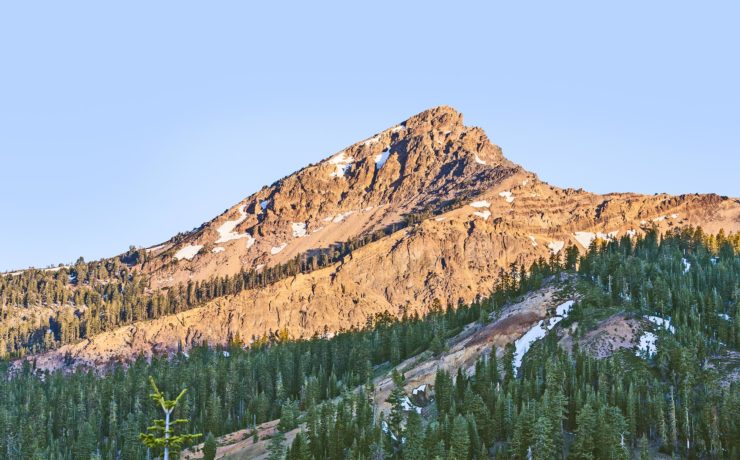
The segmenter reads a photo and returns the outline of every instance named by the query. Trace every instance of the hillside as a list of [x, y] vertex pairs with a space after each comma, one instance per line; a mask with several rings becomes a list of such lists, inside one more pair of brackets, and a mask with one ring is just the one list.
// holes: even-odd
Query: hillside
[[[139, 296], [198, 294], [204, 299], [159, 312], [145, 298], [137, 303], [149, 313], [129, 313], [123, 321], [110, 322], [110, 314], [99, 310], [94, 319], [102, 325], [71, 335], [82, 339], [34, 357], [40, 369], [54, 369], [64, 365], [99, 365], [160, 352], [173, 352], [199, 343], [222, 344], [237, 337], [245, 343], [278, 331], [296, 339], [364, 325], [369, 317], [387, 311], [394, 315], [425, 314], [432, 305], [458, 305], [489, 294], [503, 274], [541, 258], [562, 257], [569, 245], [584, 252], [595, 238], [613, 239], [641, 234], [650, 227], [660, 230], [699, 225], [708, 233], [740, 231], [740, 200], [714, 195], [642, 195], [626, 193], [599, 195], [580, 190], [560, 189], [539, 180], [536, 175], [507, 160], [481, 129], [463, 125], [462, 115], [450, 107], [438, 107], [424, 112], [280, 180], [241, 201], [210, 222], [132, 257], [130, 269], [146, 287]], [[70, 305], [43, 305], [51, 314]], [[45, 328], [43, 311], [31, 327]], [[225, 296], [213, 286], [213, 280], [223, 280]], [[234, 288], [237, 279], [248, 280]]]

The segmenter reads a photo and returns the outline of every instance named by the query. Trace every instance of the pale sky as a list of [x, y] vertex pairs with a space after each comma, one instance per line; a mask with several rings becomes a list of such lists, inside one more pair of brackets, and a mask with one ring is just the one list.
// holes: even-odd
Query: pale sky
[[621, 191], [686, 193], [711, 192], [740, 197], [740, 26], [740, 4], [736, 1], [692, 2], [483, 2], [486, 6], [470, 2], [313, 2], [81, 2], [4, 2], [0, 7], [0, 270], [73, 262], [80, 255], [88, 260], [118, 254], [130, 245], [149, 246], [203, 223], [263, 186], [427, 108], [446, 103], [463, 112], [467, 124], [481, 126], [508, 157], [555, 185], [599, 192]]

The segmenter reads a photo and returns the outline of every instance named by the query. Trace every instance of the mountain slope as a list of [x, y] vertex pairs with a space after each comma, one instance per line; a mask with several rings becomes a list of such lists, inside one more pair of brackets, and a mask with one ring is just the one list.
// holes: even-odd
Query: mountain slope
[[599, 195], [577, 190], [556, 188], [539, 180], [536, 175], [507, 160], [481, 129], [463, 126], [462, 115], [447, 106], [429, 110], [260, 190], [196, 230], [149, 249], [147, 260], [134, 268], [147, 277], [152, 290], [167, 289], [186, 283], [289, 263], [297, 255], [330, 255], [337, 244], [376, 234], [375, 241], [358, 245], [347, 255], [314, 270], [213, 300], [189, 311], [109, 331], [37, 357], [39, 368], [57, 368], [70, 359], [78, 364], [104, 364], [112, 360], [126, 360], [138, 354], [172, 351], [206, 341], [213, 344], [239, 337], [247, 343], [270, 332], [286, 331], [293, 337], [307, 337], [365, 324], [369, 316], [386, 311], [397, 315], [427, 312], [434, 303], [444, 305], [470, 301], [491, 291], [502, 269], [508, 270], [512, 263], [528, 265], [539, 257], [547, 258], [571, 244], [584, 251], [594, 238], [634, 235], [653, 225], [663, 230], [684, 225], [700, 225], [708, 232], [740, 230], [740, 203], [735, 199], [713, 195], [640, 195], [627, 193]]

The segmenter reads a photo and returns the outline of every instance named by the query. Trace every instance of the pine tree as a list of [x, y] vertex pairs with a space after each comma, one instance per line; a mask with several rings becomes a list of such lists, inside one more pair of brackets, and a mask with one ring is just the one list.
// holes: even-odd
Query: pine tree
[[282, 431], [277, 430], [270, 440], [268, 446], [268, 460], [283, 460], [285, 456], [285, 450], [284, 445], [285, 439], [285, 435]]
[[532, 448], [532, 460], [548, 460], [563, 457], [557, 454], [555, 443], [552, 437], [552, 425], [549, 418], [545, 415], [541, 415], [536, 420], [533, 431]]
[[587, 402], [581, 409], [577, 416], [576, 423], [577, 429], [574, 442], [571, 451], [571, 456], [577, 460], [590, 460], [594, 459], [595, 442], [594, 435], [596, 427], [596, 415], [591, 405]]
[[188, 423], [188, 419], [172, 419], [172, 415], [178, 403], [185, 394], [187, 390], [183, 389], [177, 397], [173, 400], [167, 400], [165, 396], [158, 388], [153, 378], [150, 376], [150, 381], [153, 391], [150, 395], [150, 399], [159, 405], [165, 415], [165, 419], [160, 419], [154, 420], [154, 425], [147, 428], [150, 433], [141, 433], [140, 438], [143, 444], [149, 448], [163, 449], [163, 460], [169, 460], [170, 453], [176, 454], [181, 449], [183, 445], [203, 435], [200, 434], [183, 434], [179, 435], [175, 434], [174, 427], [179, 424]]
[[468, 424], [464, 416], [458, 415], [454, 420], [452, 424], [452, 429], [450, 437], [450, 449], [447, 458], [449, 460], [467, 460], [469, 456], [470, 440], [468, 430]]
[[640, 451], [640, 460], [649, 460], [650, 458], [649, 445], [648, 441], [647, 436], [643, 434], [643, 435], [640, 439], [639, 445]]
[[388, 419], [388, 425], [389, 433], [394, 450], [400, 445], [404, 434], [402, 428], [404, 413], [403, 405], [407, 398], [404, 392], [403, 385], [403, 381], [401, 376], [394, 368], [392, 375], [392, 379], [394, 383], [394, 387], [386, 401], [391, 405], [391, 409]]
[[424, 448], [424, 435], [422, 431], [421, 418], [415, 411], [411, 411], [408, 416], [405, 432], [405, 443], [403, 446], [403, 460], [425, 460], [427, 457]]
[[212, 433], [209, 432], [206, 437], [203, 447], [203, 460], [214, 460], [216, 455], [217, 449], [217, 443], [215, 438]]
[[438, 411], [441, 414], [449, 413], [452, 404], [453, 392], [453, 386], [451, 376], [444, 370], [440, 370], [437, 371], [435, 379], [435, 398]]

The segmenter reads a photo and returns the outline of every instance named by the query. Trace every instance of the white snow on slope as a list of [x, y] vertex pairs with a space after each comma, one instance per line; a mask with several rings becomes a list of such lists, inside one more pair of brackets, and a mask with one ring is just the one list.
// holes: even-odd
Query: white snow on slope
[[675, 328], [671, 324], [670, 319], [665, 319], [655, 316], [645, 316], [646, 319], [656, 325], [660, 328], [665, 329], [675, 334]]
[[552, 241], [547, 244], [547, 246], [553, 254], [557, 254], [559, 251], [563, 249], [565, 242], [563, 241]]
[[418, 413], [419, 415], [421, 412], [421, 408], [414, 405], [413, 404], [408, 397], [409, 396], [404, 396], [404, 397], [401, 402], [401, 403], [403, 410], [408, 411], [412, 411], [412, 410]]
[[636, 230], [632, 229], [630, 229], [626, 231], [626, 235], [631, 238], [633, 238], [635, 237], [637, 233]]
[[490, 207], [490, 203], [486, 200], [481, 200], [479, 201], [475, 201], [470, 203], [470, 206], [476, 208], [486, 208]]
[[661, 222], [665, 220], [666, 218], [666, 216], [661, 216], [659, 217], [655, 218], [654, 217], [653, 222]]
[[427, 384], [423, 384], [412, 390], [412, 395], [416, 395], [420, 392], [425, 392], [427, 387]]
[[351, 166], [355, 159], [347, 156], [345, 152], [341, 152], [333, 157], [328, 161], [331, 164], [335, 165], [335, 170], [328, 175], [331, 177], [342, 177], [350, 170]]
[[679, 214], [678, 213], [674, 213], [669, 216], [673, 219], [675, 219], [679, 217]]
[[513, 366], [516, 370], [520, 367], [524, 356], [534, 342], [544, 337], [554, 326], [567, 317], [574, 303], [572, 299], [557, 306], [556, 311], [557, 315], [545, 320], [541, 320], [529, 330], [520, 338], [515, 343], [515, 350]]
[[286, 246], [287, 248], [287, 243], [282, 243], [282, 244], [276, 247], [272, 247], [271, 250], [271, 254], [274, 255], [275, 255], [281, 252]]
[[348, 212], [341, 213], [337, 215], [331, 220], [333, 223], [337, 223], [341, 222], [346, 218], [353, 214], [354, 214], [355, 211], [346, 211]]
[[379, 169], [383, 167], [389, 157], [390, 153], [390, 149], [387, 149], [375, 156], [375, 160], [376, 166]]
[[220, 253], [225, 251], [225, 248], [221, 247], [215, 247], [212, 249], [212, 253]]
[[640, 338], [640, 339], [636, 353], [637, 356], [642, 356], [644, 352], [648, 357], [654, 355], [657, 351], [656, 343], [657, 337], [654, 333], [650, 332], [644, 332]]
[[229, 220], [223, 223], [217, 230], [219, 237], [214, 243], [222, 243], [237, 239], [250, 238], [250, 235], [246, 233], [240, 234], [234, 231], [237, 226], [247, 218], [247, 215], [245, 210], [246, 206], [239, 207], [240, 217], [236, 220]]
[[483, 218], [483, 220], [487, 220], [491, 215], [491, 212], [488, 210], [484, 210], [486, 211], [477, 211], [473, 213], [476, 216]]
[[682, 258], [682, 262], [684, 266], [684, 273], [688, 273], [691, 267], [691, 263], [687, 260], [688, 259]]
[[504, 191], [499, 193], [499, 196], [503, 197], [508, 203], [512, 203], [513, 202], [515, 198], [513, 196], [511, 191]]
[[203, 246], [201, 245], [189, 245], [183, 247], [175, 253], [174, 258], [177, 260], [185, 259], [190, 260], [198, 253]]
[[530, 235], [529, 238], [531, 241], [533, 247], [537, 247], [537, 243], [535, 237]]
[[717, 315], [719, 316], [719, 317], [727, 321], [731, 321], [731, 317], [728, 314], [722, 313]]
[[485, 165], [487, 164], [486, 161], [482, 160], [476, 153], [474, 157], [476, 163], [483, 165]]
[[293, 237], [302, 237], [306, 236], [307, 232], [307, 228], [306, 223], [302, 222], [300, 223], [293, 223], [291, 224], [292, 232]]
[[556, 313], [557, 315], [567, 317], [575, 302], [576, 301], [570, 300], [561, 304], [557, 307], [556, 308]]
[[574, 237], [584, 248], [588, 249], [594, 240], [598, 238], [598, 239], [607, 240], [607, 241], [612, 240], [617, 236], [618, 232], [616, 231], [610, 232], [607, 234], [599, 232], [595, 233], [589, 232], [575, 232]]

